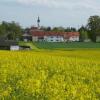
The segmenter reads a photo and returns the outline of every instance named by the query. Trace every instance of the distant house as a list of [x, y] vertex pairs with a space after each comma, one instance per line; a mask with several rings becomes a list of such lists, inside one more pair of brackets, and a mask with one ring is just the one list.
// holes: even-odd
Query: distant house
[[78, 32], [65, 32], [64, 35], [64, 37], [63, 37], [66, 42], [78, 42], [80, 37], [80, 33]]
[[38, 42], [36, 41], [40, 41], [41, 43], [41, 41], [52, 42], [72, 42], [79, 41], [79, 36], [80, 36], [79, 32], [53, 32], [49, 31], [51, 32], [39, 31], [35, 31], [31, 30], [32, 40], [33, 41]]
[[17, 45], [11, 45], [10, 48], [11, 51], [15, 51], [20, 50], [20, 47]]
[[30, 34], [30, 30], [37, 31], [38, 30], [39, 31], [38, 27], [33, 27], [35, 26], [32, 27], [27, 29], [23, 32], [22, 39], [24, 42], [32, 41], [32, 35]]
[[22, 40], [25, 42], [32, 41], [32, 36], [29, 34], [26, 33], [22, 35]]

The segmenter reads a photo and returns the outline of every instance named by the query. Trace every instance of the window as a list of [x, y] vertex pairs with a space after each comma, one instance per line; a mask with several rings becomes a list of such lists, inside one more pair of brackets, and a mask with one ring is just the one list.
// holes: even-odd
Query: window
[[38, 37], [38, 39], [44, 39], [44, 37]]
[[57, 36], [57, 38], [60, 38], [60, 36]]
[[49, 37], [52, 38], [53, 38], [53, 36]]

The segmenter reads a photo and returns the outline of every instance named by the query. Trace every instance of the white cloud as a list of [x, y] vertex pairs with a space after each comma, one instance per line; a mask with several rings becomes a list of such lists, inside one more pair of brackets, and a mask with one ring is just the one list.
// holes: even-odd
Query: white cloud
[[100, 5], [99, 7], [100, 3], [100, 0], [3, 0], [6, 2], [15, 2], [25, 5], [38, 5], [46, 7], [59, 8], [74, 9], [80, 8], [83, 9], [88, 9], [94, 11], [92, 10], [97, 11], [99, 12], [100, 10]]
[[100, 1], [96, 0], [16, 0], [17, 2], [22, 4], [29, 5], [38, 5], [50, 7], [61, 8], [65, 8], [70, 9], [79, 8], [80, 7], [84, 9], [85, 8], [91, 9], [96, 11], [100, 10], [100, 6], [98, 5], [100, 5]]
[[30, 5], [41, 5], [51, 7], [58, 7], [65, 6], [65, 2], [66, 4], [65, 0], [18, 0], [18, 2], [23, 4]]

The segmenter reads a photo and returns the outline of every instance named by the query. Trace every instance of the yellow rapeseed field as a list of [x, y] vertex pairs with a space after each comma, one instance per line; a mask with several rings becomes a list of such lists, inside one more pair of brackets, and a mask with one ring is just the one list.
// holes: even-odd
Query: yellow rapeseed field
[[100, 100], [100, 51], [98, 50], [73, 50], [71, 51], [21, 51], [16, 52], [10, 51], [0, 51], [0, 100]]

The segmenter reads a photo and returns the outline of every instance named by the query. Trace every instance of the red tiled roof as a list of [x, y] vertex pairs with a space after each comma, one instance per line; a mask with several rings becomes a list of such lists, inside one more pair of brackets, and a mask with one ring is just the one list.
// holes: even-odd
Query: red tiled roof
[[64, 34], [64, 38], [74, 37], [75, 36], [79, 36], [81, 34], [78, 32], [66, 32], [68, 33]]
[[73, 36], [79, 36], [79, 32], [54, 32], [48, 31], [50, 32], [40, 31], [31, 31], [31, 35], [34, 36], [42, 37], [45, 36], [64, 36], [64, 38], [72, 37]]

